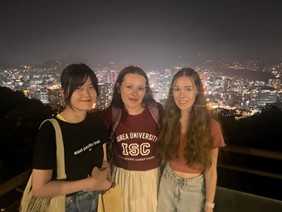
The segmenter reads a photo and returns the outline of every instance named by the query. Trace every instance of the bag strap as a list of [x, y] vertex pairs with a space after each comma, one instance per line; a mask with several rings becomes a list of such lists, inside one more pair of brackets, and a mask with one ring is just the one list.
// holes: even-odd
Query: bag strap
[[111, 108], [112, 116], [112, 120], [111, 135], [111, 141], [115, 141], [113, 140], [114, 136], [114, 133], [120, 121], [122, 113], [122, 109], [113, 107]]
[[41, 126], [44, 122], [49, 121], [51, 122], [55, 130], [56, 142], [56, 151], [57, 169], [57, 178], [58, 180], [62, 179], [66, 179], [65, 167], [64, 150], [62, 134], [60, 126], [58, 122], [55, 118], [50, 118], [52, 119], [47, 119], [42, 122], [40, 126], [41, 128]]
[[[46, 122], [46, 121], [50, 121], [54, 127], [55, 131], [56, 139], [56, 144], [57, 170], [57, 179], [66, 179], [65, 168], [64, 152], [62, 135], [60, 126], [59, 125], [57, 120], [53, 118], [51, 119], [47, 119], [45, 120], [41, 123], [39, 129], [42, 125], [42, 124]], [[32, 172], [31, 174], [25, 188], [23, 195], [23, 197], [28, 197], [26, 196], [30, 193], [32, 186]]]
[[160, 117], [159, 108], [156, 106], [150, 106], [149, 104], [148, 108], [150, 112], [151, 115], [156, 123], [158, 127], [157, 131], [159, 132], [160, 128]]

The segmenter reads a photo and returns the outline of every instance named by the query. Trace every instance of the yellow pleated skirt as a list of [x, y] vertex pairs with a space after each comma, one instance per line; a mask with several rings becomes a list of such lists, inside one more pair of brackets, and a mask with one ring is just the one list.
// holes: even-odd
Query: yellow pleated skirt
[[113, 172], [112, 178], [115, 183], [120, 185], [121, 189], [122, 197], [124, 212], [156, 212], [157, 206], [157, 198], [159, 182], [160, 172], [159, 168], [154, 169], [145, 171], [131, 171], [123, 169], [124, 168], [114, 167]]

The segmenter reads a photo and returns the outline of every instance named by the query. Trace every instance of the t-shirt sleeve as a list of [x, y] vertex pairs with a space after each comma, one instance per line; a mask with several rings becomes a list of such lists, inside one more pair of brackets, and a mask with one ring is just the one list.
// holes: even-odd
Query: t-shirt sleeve
[[99, 122], [100, 129], [100, 133], [102, 144], [106, 143], [108, 142], [110, 138], [109, 131], [104, 122], [100, 119]]
[[[109, 129], [107, 127], [105, 122], [103, 118], [103, 113], [102, 116], [98, 116], [95, 114], [93, 114], [91, 122], [92, 124], [90, 125], [93, 131], [94, 130], [96, 132], [101, 142], [101, 144], [107, 143], [109, 140], [110, 136]], [[94, 122], [94, 126], [93, 124]]]
[[53, 125], [48, 121], [44, 123], [43, 123], [38, 132], [35, 141], [33, 151], [33, 163], [32, 168], [35, 169], [48, 170], [53, 169], [53, 171], [56, 167], [56, 148], [55, 135], [55, 131]]
[[224, 147], [225, 145], [225, 144], [221, 128], [220, 124], [216, 120], [212, 119], [211, 124], [211, 135], [213, 142], [213, 147], [215, 148]]

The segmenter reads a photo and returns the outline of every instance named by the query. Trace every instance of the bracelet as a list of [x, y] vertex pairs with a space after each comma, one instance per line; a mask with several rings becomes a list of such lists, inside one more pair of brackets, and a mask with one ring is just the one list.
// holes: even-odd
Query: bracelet
[[207, 202], [205, 204], [206, 207], [214, 209], [215, 203], [211, 203]]

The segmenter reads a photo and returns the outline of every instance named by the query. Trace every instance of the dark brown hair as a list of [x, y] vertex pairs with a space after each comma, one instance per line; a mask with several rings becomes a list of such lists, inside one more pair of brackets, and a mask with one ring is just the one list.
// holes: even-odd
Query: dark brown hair
[[111, 105], [112, 106], [119, 108], [123, 108], [124, 106], [124, 104], [121, 98], [121, 96], [118, 90], [119, 88], [117, 87], [121, 85], [123, 81], [125, 76], [128, 74], [136, 74], [140, 75], [144, 77], [146, 81], [146, 92], [144, 98], [142, 102], [144, 105], [148, 105], [152, 103], [155, 103], [155, 101], [153, 98], [153, 96], [151, 88], [149, 86], [149, 82], [148, 78], [146, 74], [140, 67], [134, 66], [129, 66], [121, 70], [121, 71], [118, 76], [114, 87], [113, 96], [112, 100]]

